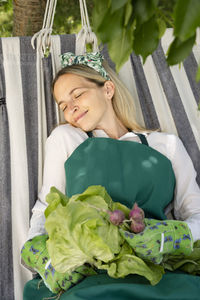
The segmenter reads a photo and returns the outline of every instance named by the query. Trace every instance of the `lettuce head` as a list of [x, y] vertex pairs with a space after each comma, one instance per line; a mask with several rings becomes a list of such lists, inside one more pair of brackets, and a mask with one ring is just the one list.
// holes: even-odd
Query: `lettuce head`
[[54, 197], [56, 205], [52, 205], [52, 201], [50, 204], [52, 211], [48, 211], [48, 215], [46, 219], [45, 226], [49, 236], [47, 243], [48, 250], [50, 255], [52, 264], [57, 271], [61, 273], [72, 271], [85, 263], [89, 263], [95, 265], [96, 260], [99, 260], [106, 263], [113, 259], [120, 252], [122, 243], [124, 242], [116, 226], [109, 222], [108, 217], [107, 210], [111, 209], [112, 204], [112, 200], [103, 187], [97, 186], [91, 186], [82, 194], [72, 196], [65, 205], [58, 201], [58, 197]]

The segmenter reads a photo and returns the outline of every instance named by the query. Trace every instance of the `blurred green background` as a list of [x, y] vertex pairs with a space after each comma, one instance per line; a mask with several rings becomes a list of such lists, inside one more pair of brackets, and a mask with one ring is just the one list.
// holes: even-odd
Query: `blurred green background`
[[[81, 24], [79, 2], [78, 0], [75, 1], [71, 0], [58, 0], [57, 3], [55, 16], [53, 28], [53, 34], [63, 34], [76, 33], [81, 29]], [[13, 0], [0, 0], [0, 37], [8, 37], [13, 36]], [[93, 0], [87, 0], [88, 13], [91, 20], [91, 16], [93, 7]]]
[[[56, 11], [53, 28], [53, 34], [63, 34], [76, 33], [80, 30], [81, 26], [80, 15], [79, 0], [58, 0], [57, 3]], [[6, 37], [13, 36], [13, 0], [0, 0], [0, 37]], [[169, 27], [173, 26], [171, 15], [172, 13], [174, 2], [176, 0], [159, 0], [159, 8], [162, 8], [161, 12], [163, 17], [167, 23]], [[91, 22], [92, 15], [92, 11], [94, 6], [94, 0], [87, 0], [88, 14]]]

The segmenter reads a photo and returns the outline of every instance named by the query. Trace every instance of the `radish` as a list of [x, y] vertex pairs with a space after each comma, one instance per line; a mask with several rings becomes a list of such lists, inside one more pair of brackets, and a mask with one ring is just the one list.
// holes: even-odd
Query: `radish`
[[131, 225], [130, 227], [132, 232], [137, 233], [142, 232], [144, 230], [145, 226], [144, 221], [142, 220], [137, 220], [139, 221], [132, 220]]
[[137, 233], [141, 232], [143, 231], [145, 227], [144, 218], [144, 211], [139, 207], [138, 207], [137, 203], [134, 203], [134, 205], [132, 209], [129, 214], [129, 217], [131, 221], [131, 225], [130, 227], [132, 232]]
[[110, 222], [115, 225], [119, 225], [122, 224], [125, 219], [125, 214], [120, 210], [115, 210], [112, 212], [113, 211], [108, 211], [108, 213], [110, 216]]
[[129, 218], [131, 219], [138, 220], [143, 220], [144, 218], [144, 211], [139, 207], [138, 207], [137, 203], [134, 203], [133, 207], [129, 214]]

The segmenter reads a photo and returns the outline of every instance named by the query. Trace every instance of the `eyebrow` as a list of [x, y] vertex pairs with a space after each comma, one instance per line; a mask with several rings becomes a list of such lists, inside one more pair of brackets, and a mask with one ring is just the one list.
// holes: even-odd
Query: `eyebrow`
[[[85, 88], [83, 87], [77, 87], [73, 89], [72, 89], [69, 94], [70, 96], [76, 89]], [[67, 102], [64, 100], [62, 100], [58, 102], [58, 106], [62, 105], [60, 104]]]

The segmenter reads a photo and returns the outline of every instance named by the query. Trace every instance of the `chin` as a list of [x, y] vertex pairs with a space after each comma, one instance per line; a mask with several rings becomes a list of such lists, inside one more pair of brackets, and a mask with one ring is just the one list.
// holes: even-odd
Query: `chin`
[[95, 129], [95, 127], [88, 124], [84, 124], [86, 125], [79, 125], [78, 127], [84, 131], [87, 132], [91, 131]]

